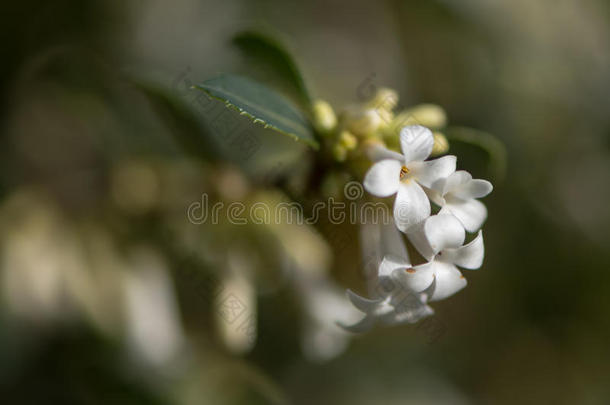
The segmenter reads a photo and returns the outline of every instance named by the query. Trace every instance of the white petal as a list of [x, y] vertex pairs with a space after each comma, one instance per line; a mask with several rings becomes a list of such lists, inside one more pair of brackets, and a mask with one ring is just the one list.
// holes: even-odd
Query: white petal
[[463, 227], [459, 220], [452, 215], [435, 215], [427, 219], [424, 224], [424, 232], [430, 246], [435, 253], [437, 253], [447, 248], [456, 248], [462, 246], [465, 238], [465, 232]]
[[392, 324], [415, 323], [423, 318], [433, 315], [434, 311], [431, 307], [426, 304], [419, 307], [407, 310], [401, 311], [396, 311], [393, 316], [388, 323]]
[[456, 216], [468, 232], [474, 232], [480, 229], [487, 216], [487, 210], [484, 204], [477, 200], [473, 199], [464, 200], [450, 196], [446, 197], [446, 203], [445, 207], [450, 210], [452, 214]]
[[478, 269], [482, 264], [484, 257], [484, 245], [482, 231], [479, 231], [477, 237], [468, 244], [456, 249], [448, 249], [442, 252], [442, 260], [467, 269]]
[[353, 324], [349, 325], [342, 322], [337, 322], [337, 325], [347, 331], [354, 333], [360, 333], [365, 332], [371, 329], [375, 324], [376, 318], [370, 315], [366, 315], [359, 321]]
[[404, 270], [411, 267], [411, 264], [400, 258], [391, 255], [389, 256], [385, 256], [379, 268], [378, 276], [375, 283], [374, 290], [370, 293], [372, 296], [387, 297], [395, 294], [400, 287], [399, 282], [396, 281], [395, 274], [404, 272]]
[[363, 182], [365, 190], [374, 195], [380, 197], [386, 197], [396, 193], [400, 182], [401, 162], [390, 159], [386, 159], [378, 162], [373, 165], [366, 174]]
[[395, 306], [395, 310], [390, 315], [385, 317], [384, 323], [389, 324], [393, 324], [414, 323], [425, 317], [434, 314], [434, 310], [426, 304], [421, 296], [423, 294], [416, 294], [414, 293], [410, 296], [403, 300]]
[[397, 272], [396, 276], [399, 281], [404, 287], [406, 291], [411, 290], [415, 292], [421, 292], [427, 289], [434, 281], [434, 273], [432, 264], [435, 262], [433, 261], [410, 268], [402, 272]]
[[467, 282], [455, 265], [438, 261], [432, 261], [432, 271], [435, 277], [435, 288], [429, 301], [437, 301], [448, 297], [454, 294], [466, 286]]
[[453, 214], [450, 209], [446, 206], [443, 206], [439, 212], [438, 211], [437, 215], [453, 215]]
[[430, 286], [425, 290], [420, 293], [423, 301], [427, 303], [432, 295], [436, 286], [436, 278], [434, 278], [434, 279]]
[[421, 223], [411, 227], [406, 234], [409, 240], [420, 254], [429, 261], [434, 257], [435, 253], [432, 249], [427, 239], [423, 230], [425, 221]]
[[356, 308], [362, 312], [367, 313], [371, 313], [375, 311], [382, 303], [385, 299], [379, 299], [373, 300], [362, 297], [358, 295], [352, 291], [348, 289], [346, 293], [349, 300]]
[[424, 190], [428, 197], [430, 201], [437, 205], [441, 207], [445, 205], [445, 200], [442, 196], [441, 192], [437, 191], [440, 189], [442, 190], [445, 179], [441, 179], [434, 183], [432, 188], [424, 187]]
[[[334, 340], [326, 340], [330, 335], [345, 334], [337, 325], [339, 323], [346, 325], [351, 325], [358, 321], [361, 317], [361, 312], [346, 300], [343, 291], [324, 281], [319, 280], [308, 286], [302, 291], [307, 313], [308, 324], [312, 332], [310, 336], [319, 338], [308, 342], [310, 344], [309, 348], [317, 348], [322, 349], [326, 347], [330, 349]], [[352, 293], [356, 300], [359, 298], [364, 301], [371, 301], [360, 297]]]
[[437, 159], [423, 162], [416, 162], [408, 166], [414, 171], [413, 176], [417, 182], [427, 187], [432, 188], [435, 183], [440, 180], [446, 178], [455, 172], [457, 158], [451, 155], [447, 155]]
[[336, 324], [347, 331], [358, 333], [369, 330], [377, 321], [391, 313], [393, 311], [393, 307], [388, 304], [389, 298], [377, 300], [371, 300], [360, 296], [348, 290], [347, 293], [349, 299], [355, 307], [366, 314], [365, 316], [358, 321], [354, 323], [347, 321], [337, 321]]
[[405, 163], [425, 160], [431, 153], [434, 142], [432, 133], [429, 129], [419, 125], [414, 125], [402, 128], [400, 135], [401, 148], [405, 159]]
[[379, 267], [379, 272], [378, 274], [379, 278], [386, 277], [390, 277], [395, 270], [402, 269], [410, 268], [412, 265], [405, 260], [395, 256], [389, 255], [384, 257], [380, 266]]
[[379, 144], [374, 144], [367, 148], [366, 151], [367, 156], [371, 161], [375, 162], [387, 159], [391, 159], [399, 161], [404, 163], [404, 156], [397, 152], [391, 150]]
[[479, 198], [483, 197], [487, 195], [493, 190], [493, 186], [489, 181], [477, 179], [475, 179], [464, 183], [455, 188], [451, 193], [457, 197], [464, 199]]
[[418, 224], [429, 216], [431, 210], [428, 198], [422, 188], [414, 181], [400, 182], [394, 206], [394, 219], [399, 230], [406, 232], [413, 226]]
[[[360, 243], [362, 254], [362, 263], [363, 275], [366, 279], [369, 297], [385, 296], [386, 289], [392, 284], [379, 278], [390, 276], [392, 270], [400, 267], [405, 268], [410, 266], [409, 256], [402, 235], [395, 226], [394, 221], [387, 223], [383, 223], [386, 221], [378, 221], [381, 223], [363, 223], [360, 227]], [[382, 260], [387, 257], [382, 267]]]
[[383, 256], [391, 256], [401, 263], [411, 266], [409, 257], [402, 234], [397, 228], [394, 222], [392, 222], [380, 224], [381, 228], [381, 244], [380, 249], [382, 252]]
[[443, 189], [439, 191], [444, 195], [451, 192], [455, 189], [461, 185], [466, 183], [472, 180], [472, 176], [468, 172], [461, 170], [456, 171], [449, 176], [447, 178], [443, 185]]

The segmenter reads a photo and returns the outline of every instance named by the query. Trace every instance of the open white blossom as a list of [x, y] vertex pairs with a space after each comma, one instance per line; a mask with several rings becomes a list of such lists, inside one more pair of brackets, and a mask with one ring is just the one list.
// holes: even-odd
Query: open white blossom
[[402, 233], [395, 226], [393, 219], [388, 220], [365, 222], [361, 223], [359, 229], [359, 238], [362, 261], [363, 275], [366, 281], [367, 293], [370, 298], [378, 298], [383, 296], [383, 292], [380, 288], [379, 269], [384, 257], [388, 256], [392, 256], [403, 259], [405, 262], [409, 262], [409, 256]]
[[430, 216], [431, 211], [429, 199], [422, 186], [429, 188], [437, 181], [447, 177], [456, 170], [456, 157], [448, 155], [431, 161], [423, 161], [430, 156], [434, 143], [432, 131], [422, 126], [414, 125], [404, 127], [400, 133], [400, 141], [402, 154], [387, 150], [383, 154], [382, 159], [373, 164], [365, 176], [363, 184], [366, 190], [377, 197], [386, 197], [396, 194], [396, 199], [394, 205], [394, 216], [397, 227], [404, 232], [409, 232], [410, 228]]
[[455, 216], [447, 214], [441, 214], [429, 217], [423, 224], [422, 230], [429, 249], [425, 252], [420, 252], [429, 260], [427, 263], [409, 268], [401, 274], [401, 278], [410, 289], [417, 292], [430, 292], [429, 301], [436, 301], [449, 297], [466, 286], [467, 282], [457, 266], [468, 269], [478, 269], [482, 264], [484, 256], [484, 244], [481, 230], [473, 241], [463, 246], [465, 239], [465, 231], [461, 223]]
[[368, 299], [360, 296], [349, 290], [347, 291], [348, 297], [354, 306], [366, 315], [355, 324], [347, 325], [341, 324], [345, 329], [354, 332], [364, 332], [378, 323], [389, 325], [408, 323], [414, 323], [421, 319], [434, 313], [433, 309], [427, 305], [430, 291], [415, 292], [405, 283], [405, 279], [401, 276], [411, 265], [408, 261], [394, 256], [386, 256], [380, 265], [378, 277], [380, 298], [376, 299]]
[[484, 204], [475, 198], [481, 198], [489, 194], [493, 188], [492, 184], [486, 180], [474, 179], [468, 172], [459, 170], [453, 173], [446, 178], [440, 179], [433, 184], [431, 189], [426, 190], [431, 200], [442, 208], [439, 214], [452, 214], [459, 220], [468, 232], [475, 232], [480, 229], [487, 216], [487, 210]]
[[362, 224], [360, 237], [363, 251], [363, 259], [367, 268], [369, 264], [376, 266], [375, 274], [367, 275], [369, 294], [373, 299], [363, 298], [348, 290], [348, 297], [354, 306], [366, 315], [357, 322], [352, 324], [341, 324], [345, 329], [354, 332], [362, 332], [368, 330], [377, 323], [386, 324], [414, 323], [422, 318], [433, 314], [433, 310], [426, 304], [428, 296], [426, 291], [422, 293], [412, 291], [404, 282], [400, 276], [407, 268], [411, 268], [409, 257], [401, 235], [392, 222], [388, 224]]

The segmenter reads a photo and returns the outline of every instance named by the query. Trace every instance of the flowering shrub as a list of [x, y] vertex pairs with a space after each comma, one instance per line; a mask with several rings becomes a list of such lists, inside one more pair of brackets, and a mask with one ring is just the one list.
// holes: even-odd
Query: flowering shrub
[[[483, 264], [484, 248], [481, 227], [487, 216], [487, 209], [478, 199], [492, 192], [492, 185], [488, 181], [475, 179], [466, 171], [456, 171], [457, 157], [447, 154], [451, 142], [443, 131], [448, 130], [446, 113], [439, 105], [422, 104], [396, 112], [399, 100], [397, 92], [388, 88], [379, 88], [367, 99], [356, 105], [335, 109], [329, 102], [312, 98], [293, 58], [280, 44], [259, 33], [247, 32], [236, 37], [236, 43], [245, 51], [266, 49], [283, 68], [284, 77], [292, 86], [292, 99], [253, 79], [227, 74], [203, 82], [195, 87], [249, 118], [255, 123], [309, 145], [315, 152], [309, 182], [315, 188], [306, 192], [315, 193], [316, 184], [328, 184], [328, 179], [340, 172], [342, 181], [361, 181], [373, 200], [394, 196], [391, 225], [375, 223], [385, 242], [367, 239], [366, 231], [361, 232], [361, 250], [375, 257], [376, 274], [369, 280], [370, 300], [348, 290], [347, 297], [342, 297], [338, 286], [324, 273], [295, 276], [295, 286], [302, 296], [312, 319], [304, 345], [308, 353], [326, 358], [334, 356], [342, 350], [348, 337], [337, 325], [350, 332], [362, 332], [377, 323], [388, 324], [413, 323], [434, 313], [428, 302], [447, 298], [466, 286], [466, 280], [458, 268], [477, 269]], [[415, 266], [410, 259], [404, 243], [412, 244], [425, 261]], [[466, 234], [479, 231], [476, 237], [466, 244]]]

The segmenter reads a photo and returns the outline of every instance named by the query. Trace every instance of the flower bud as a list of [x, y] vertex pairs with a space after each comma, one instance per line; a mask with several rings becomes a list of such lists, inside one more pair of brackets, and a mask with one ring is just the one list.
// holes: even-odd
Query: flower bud
[[449, 143], [445, 135], [439, 132], [434, 132], [433, 135], [434, 142], [432, 151], [430, 156], [437, 156], [446, 153], [449, 149]]
[[376, 93], [372, 100], [367, 103], [368, 107], [378, 110], [384, 110], [389, 112], [395, 108], [398, 102], [398, 95], [396, 91], [392, 89], [386, 88], [379, 88]]
[[338, 138], [339, 143], [345, 147], [347, 151], [352, 150], [353, 150], [357, 147], [358, 141], [356, 137], [353, 134], [346, 130], [343, 130], [339, 135], [339, 140]]
[[354, 134], [358, 136], [368, 136], [374, 133], [380, 127], [382, 120], [380, 116], [375, 109], [367, 109], [348, 116], [347, 125], [349, 130]]
[[361, 143], [361, 149], [363, 153], [369, 160], [374, 162], [379, 160], [383, 158], [382, 151], [386, 148], [386, 144], [382, 141], [378, 139], [372, 138], [368, 138]]
[[335, 114], [332, 108], [329, 103], [323, 100], [316, 100], [313, 105], [312, 110], [315, 128], [320, 132], [325, 133], [331, 132], [335, 127], [337, 123], [337, 119]]
[[414, 119], [417, 124], [430, 128], [435, 129], [444, 127], [447, 122], [447, 117], [443, 108], [434, 104], [421, 104], [407, 110]]
[[447, 120], [446, 115], [443, 109], [439, 106], [431, 104], [421, 104], [404, 111], [396, 115], [390, 124], [384, 131], [384, 136], [389, 137], [398, 136], [403, 127], [411, 125], [420, 125], [434, 129], [445, 127]]

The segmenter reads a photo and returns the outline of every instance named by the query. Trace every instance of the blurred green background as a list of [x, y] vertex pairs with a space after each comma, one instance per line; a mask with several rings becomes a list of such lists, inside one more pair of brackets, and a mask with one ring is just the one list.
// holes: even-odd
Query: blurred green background
[[[4, 403], [17, 404], [263, 404], [514, 404], [607, 404], [610, 400], [610, 187], [610, 3], [603, 0], [517, 1], [450, 0], [420, 1], [211, 1], [195, 0], [134, 2], [61, 0], [52, 2], [25, 1], [4, 3], [1, 18], [0, 238], [1, 242], [0, 389]], [[452, 143], [459, 167], [494, 182], [495, 190], [485, 201], [490, 214], [485, 226], [486, 260], [480, 272], [468, 272], [469, 288], [434, 306], [437, 315], [426, 323], [378, 329], [354, 339], [340, 356], [321, 363], [303, 354], [299, 341], [306, 328], [307, 299], [286, 280], [295, 267], [282, 262], [291, 256], [299, 270], [327, 267], [337, 285], [362, 291], [356, 227], [341, 227], [341, 237], [330, 237], [328, 227], [314, 232], [286, 225], [274, 227], [192, 224], [185, 215], [187, 207], [206, 193], [217, 201], [273, 202], [284, 197], [275, 187], [280, 182], [303, 194], [309, 192], [298, 180], [311, 150], [260, 127], [249, 130], [252, 146], [217, 140], [251, 126], [246, 120], [189, 90], [189, 86], [226, 71], [273, 81], [273, 76], [243, 57], [229, 42], [234, 33], [253, 26], [276, 31], [291, 48], [314, 94], [338, 107], [360, 101], [364, 85], [387, 86], [398, 90], [403, 106], [426, 102], [442, 105], [453, 124], [478, 128], [496, 135], [508, 148], [508, 165], [504, 179], [494, 178], [480, 149]], [[249, 297], [244, 314], [256, 316], [256, 344], [233, 335], [237, 324], [218, 321], [218, 283]]]

